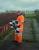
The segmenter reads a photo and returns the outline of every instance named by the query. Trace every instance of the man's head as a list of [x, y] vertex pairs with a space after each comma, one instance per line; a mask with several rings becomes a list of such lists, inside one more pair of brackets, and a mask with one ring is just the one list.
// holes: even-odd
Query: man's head
[[21, 13], [23, 12], [19, 11], [15, 13], [18, 15], [16, 16], [19, 16], [23, 14]]

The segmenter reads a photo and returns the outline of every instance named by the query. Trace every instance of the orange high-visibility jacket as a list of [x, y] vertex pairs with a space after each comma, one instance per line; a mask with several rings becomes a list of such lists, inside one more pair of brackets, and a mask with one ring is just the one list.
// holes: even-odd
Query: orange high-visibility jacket
[[25, 16], [21, 15], [17, 17], [17, 20], [20, 22], [24, 22], [24, 17]]
[[21, 15], [19, 17], [18, 15], [17, 21], [19, 22], [20, 28], [22, 28], [21, 30], [23, 30], [23, 28], [24, 17], [25, 16]]
[[15, 40], [19, 42], [22, 42], [22, 37], [23, 27], [24, 17], [25, 16], [21, 15], [17, 17], [17, 22], [18, 20], [21, 30], [20, 28], [20, 33], [16, 34], [18, 35], [15, 34]]

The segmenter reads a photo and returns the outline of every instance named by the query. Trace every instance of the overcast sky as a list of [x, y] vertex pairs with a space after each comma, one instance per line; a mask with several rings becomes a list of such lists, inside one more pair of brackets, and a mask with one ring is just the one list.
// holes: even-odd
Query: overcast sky
[[11, 10], [30, 10], [39, 9], [39, 0], [0, 0], [0, 11]]

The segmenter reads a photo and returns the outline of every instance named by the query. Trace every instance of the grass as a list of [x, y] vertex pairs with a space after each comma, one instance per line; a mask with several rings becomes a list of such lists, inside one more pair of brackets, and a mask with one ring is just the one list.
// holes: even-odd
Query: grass
[[[7, 34], [8, 35], [12, 32], [12, 29], [9, 30], [5, 33], [8, 33], [2, 38], [0, 38], [0, 47], [3, 43], [3, 41]], [[12, 37], [8, 37], [10, 41], [10, 39]], [[11, 36], [11, 35], [10, 34], [10, 36]]]
[[[35, 41], [36, 43], [36, 38], [35, 31], [34, 27], [33, 22], [34, 17], [29, 17], [29, 18], [31, 21], [31, 27], [30, 25], [31, 29], [30, 35], [31, 37], [29, 41]], [[24, 38], [23, 41], [28, 41], [28, 40]]]
[[36, 41], [35, 31], [33, 23], [33, 19], [31, 25], [32, 29], [33, 41]]
[[5, 36], [9, 34], [10, 33], [12, 29], [10, 29], [5, 32], [3, 33], [5, 34], [0, 36], [0, 40], [3, 40]]

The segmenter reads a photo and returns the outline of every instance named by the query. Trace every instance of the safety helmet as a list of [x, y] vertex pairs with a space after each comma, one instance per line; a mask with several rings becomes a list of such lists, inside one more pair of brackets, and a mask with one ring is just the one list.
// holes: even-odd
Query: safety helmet
[[16, 13], [18, 16], [23, 14], [22, 13], [21, 11], [17, 11]]

